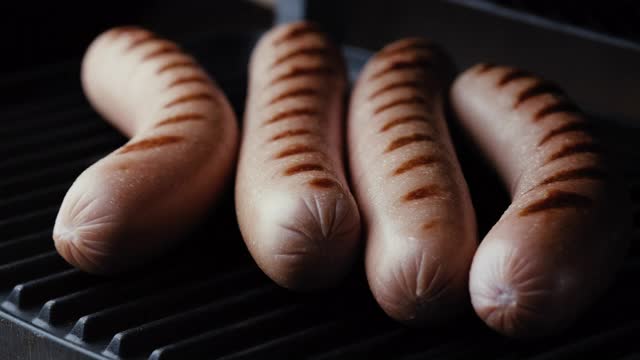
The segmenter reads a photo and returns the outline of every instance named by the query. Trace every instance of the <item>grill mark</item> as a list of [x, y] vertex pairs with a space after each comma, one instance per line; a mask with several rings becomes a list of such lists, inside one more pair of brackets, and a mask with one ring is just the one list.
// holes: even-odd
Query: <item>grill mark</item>
[[394, 127], [399, 126], [399, 125], [411, 122], [428, 122], [429, 119], [426, 116], [418, 114], [416, 115], [409, 115], [394, 119], [389, 122], [383, 126], [380, 130], [381, 133], [389, 130]]
[[573, 169], [561, 171], [549, 177], [544, 180], [538, 185], [536, 187], [542, 186], [558, 182], [573, 180], [581, 180], [585, 179], [596, 180], [603, 180], [607, 178], [607, 174], [604, 170], [594, 167], [588, 167], [584, 168]]
[[439, 161], [435, 157], [423, 156], [418, 156], [407, 161], [403, 163], [397, 168], [396, 168], [392, 174], [394, 176], [400, 175], [405, 173], [417, 167], [424, 166], [428, 166], [433, 164]]
[[501, 77], [497, 84], [498, 87], [502, 87], [513, 81], [518, 79], [532, 77], [533, 75], [529, 72], [519, 69], [510, 69]]
[[310, 186], [323, 189], [330, 188], [338, 187], [338, 183], [333, 180], [328, 178], [321, 178], [319, 179], [315, 179], [310, 181], [309, 184]]
[[303, 163], [305, 164], [301, 164], [290, 167], [286, 170], [284, 174], [287, 176], [290, 176], [304, 172], [317, 171], [325, 171], [325, 168], [322, 166], [317, 164], [307, 163]]
[[314, 56], [324, 56], [329, 54], [329, 49], [325, 46], [317, 46], [313, 47], [302, 48], [296, 49], [288, 53], [284, 54], [278, 58], [269, 66], [269, 70], [271, 70], [277, 66], [293, 58], [301, 55]]
[[318, 153], [318, 150], [310, 146], [302, 144], [294, 144], [280, 152], [275, 156], [275, 159], [280, 159], [291, 156], [300, 154], [309, 153]]
[[431, 51], [438, 46], [428, 40], [417, 38], [412, 39], [408, 39], [389, 46], [383, 49], [378, 53], [376, 57], [383, 58], [391, 56], [402, 52], [408, 50], [415, 49]]
[[422, 228], [424, 230], [428, 230], [433, 228], [440, 223], [439, 222], [437, 219], [433, 219], [435, 220], [426, 221], [428, 222], [423, 223]]
[[556, 85], [548, 82], [538, 82], [525, 89], [518, 95], [513, 107], [516, 108], [528, 100], [534, 97], [545, 94], [551, 94], [560, 95], [564, 94], [563, 90]]
[[194, 93], [187, 95], [181, 96], [176, 99], [171, 101], [164, 106], [165, 109], [181, 104], [188, 102], [199, 101], [213, 101], [214, 99], [213, 95], [207, 92], [200, 92], [198, 93]]
[[497, 65], [492, 63], [481, 63], [483, 64], [479, 64], [476, 71], [477, 74], [482, 74], [492, 69], [497, 67]]
[[302, 76], [315, 76], [332, 75], [335, 73], [335, 69], [331, 66], [324, 64], [320, 64], [322, 65], [317, 65], [308, 67], [302, 66], [294, 66], [286, 72], [274, 78], [269, 82], [268, 87], [279, 82], [292, 78]]
[[433, 141], [433, 138], [425, 134], [416, 134], [418, 133], [403, 137], [400, 137], [396, 139], [390, 143], [385, 152], [388, 153], [400, 148], [416, 142], [428, 142]]
[[523, 209], [519, 213], [520, 216], [526, 216], [537, 213], [555, 209], [562, 209], [573, 208], [575, 209], [588, 208], [592, 206], [593, 202], [590, 198], [576, 193], [557, 190], [552, 190], [547, 192], [544, 198], [534, 202]]
[[209, 83], [209, 79], [202, 75], [192, 75], [194, 76], [181, 77], [174, 80], [167, 86], [167, 88], [171, 88], [176, 86], [181, 85], [188, 83], [194, 83], [207, 84]]
[[158, 69], [156, 73], [158, 75], [168, 70], [178, 68], [192, 68], [197, 66], [196, 62], [192, 60], [179, 60], [177, 61], [169, 62]]
[[122, 26], [117, 28], [113, 29], [112, 34], [113, 37], [118, 37], [125, 34], [133, 32], [139, 32], [143, 31], [140, 27], [134, 26]]
[[433, 66], [433, 62], [429, 59], [414, 53], [411, 59], [400, 59], [389, 61], [389, 63], [371, 75], [370, 74], [369, 80], [374, 80], [392, 71], [400, 70], [413, 69], [423, 69], [428, 68]]
[[275, 141], [286, 138], [292, 137], [309, 134], [311, 133], [311, 131], [306, 129], [295, 129], [293, 130], [287, 130], [282, 132], [275, 135], [269, 139], [270, 142]]
[[295, 97], [306, 96], [314, 96], [319, 94], [319, 90], [309, 87], [302, 87], [304, 88], [293, 89], [287, 90], [271, 99], [267, 104], [267, 106], [272, 105], [282, 100]]
[[540, 121], [540, 120], [549, 115], [556, 113], [569, 113], [567, 112], [576, 113], [580, 110], [573, 104], [568, 102], [564, 102], [559, 102], [547, 105], [534, 114], [533, 119], [534, 122]]
[[300, 108], [298, 109], [292, 109], [285, 111], [280, 112], [271, 117], [269, 120], [265, 121], [264, 125], [267, 125], [282, 121], [288, 118], [296, 116], [315, 116], [320, 114], [317, 110], [309, 108]]
[[541, 146], [555, 137], [562, 134], [570, 132], [581, 131], [585, 131], [589, 129], [589, 125], [583, 121], [581, 122], [570, 122], [556, 128], [550, 131], [539, 141], [538, 146]]
[[594, 143], [590, 141], [578, 142], [580, 143], [571, 144], [563, 146], [560, 150], [554, 153], [547, 159], [547, 163], [551, 162], [558, 159], [578, 154], [587, 153], [599, 153], [601, 149], [599, 145]]
[[162, 55], [168, 54], [177, 53], [181, 50], [180, 49], [177, 45], [173, 44], [166, 44], [161, 47], [145, 55], [142, 60], [144, 61], [152, 59]]
[[145, 33], [137, 39], [135, 39], [129, 44], [125, 50], [125, 52], [127, 52], [131, 51], [137, 47], [150, 41], [157, 39], [155, 35], [151, 33]]
[[405, 80], [403, 81], [392, 82], [382, 87], [370, 94], [367, 98], [368, 100], [372, 100], [378, 96], [386, 92], [394, 89], [403, 88], [420, 88], [424, 86], [423, 82], [415, 80]]
[[178, 46], [172, 43], [167, 43], [145, 55], [142, 59], [142, 61], [146, 61], [162, 55], [179, 52], [180, 51]]
[[440, 195], [441, 191], [439, 187], [435, 185], [427, 185], [409, 192], [402, 197], [403, 202], [408, 202], [427, 198]]
[[311, 33], [316, 33], [320, 30], [316, 26], [310, 23], [300, 23], [298, 24], [294, 24], [290, 25], [286, 32], [280, 36], [273, 40], [273, 45], [277, 46], [285, 42], [304, 35]]
[[182, 142], [185, 138], [178, 136], [159, 136], [152, 138], [145, 139], [134, 143], [128, 144], [122, 147], [119, 152], [121, 154], [151, 149], [167, 145], [174, 144]]
[[411, 96], [399, 99], [394, 100], [380, 106], [374, 110], [373, 114], [376, 115], [384, 111], [397, 106], [402, 105], [426, 104], [426, 100], [424, 97], [416, 95], [411, 95]]
[[180, 123], [190, 121], [202, 121], [206, 119], [205, 115], [198, 113], [186, 113], [188, 114], [183, 114], [169, 117], [157, 123], [156, 127], [160, 127], [166, 125]]

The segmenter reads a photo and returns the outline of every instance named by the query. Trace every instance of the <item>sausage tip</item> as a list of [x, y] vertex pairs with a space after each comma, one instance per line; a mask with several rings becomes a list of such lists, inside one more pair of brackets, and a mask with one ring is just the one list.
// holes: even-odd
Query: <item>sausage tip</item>
[[294, 196], [279, 197], [279, 204], [272, 203], [257, 217], [263, 219], [255, 228], [260, 241], [248, 242], [258, 264], [269, 277], [281, 286], [292, 290], [307, 291], [329, 288], [337, 284], [350, 269], [355, 253], [360, 231], [360, 221], [355, 202], [335, 187], [330, 190], [315, 191], [301, 198]]
[[394, 246], [390, 248], [368, 248], [366, 252], [385, 253], [384, 258], [375, 258], [367, 256], [367, 275], [372, 292], [382, 309], [392, 318], [411, 326], [440, 325], [457, 316], [463, 308], [462, 304], [468, 301], [466, 284], [467, 279], [465, 271], [457, 271], [461, 268], [454, 265], [450, 262], [444, 263], [430, 255], [433, 250], [414, 243], [417, 239], [408, 239], [403, 237], [395, 239], [392, 243], [397, 244], [404, 242], [404, 246]]
[[[53, 231], [53, 238], [55, 247], [59, 254], [71, 265], [89, 273], [100, 274], [110, 273], [108, 264], [109, 258], [107, 254], [91, 246], [91, 239], [87, 238], [87, 234], [83, 234], [82, 228], [87, 226], [73, 224], [58, 217], [58, 219], [55, 223]], [[95, 232], [95, 226], [90, 225]]]
[[563, 330], [577, 314], [576, 310], [585, 304], [579, 299], [571, 296], [580, 286], [577, 279], [562, 266], [555, 266], [549, 256], [545, 258], [541, 249], [516, 250], [510, 246], [493, 241], [496, 238], [492, 238], [481, 244], [474, 259], [470, 272], [469, 291], [473, 307], [477, 315], [491, 328], [501, 334], [516, 338], [534, 338], [554, 334]]

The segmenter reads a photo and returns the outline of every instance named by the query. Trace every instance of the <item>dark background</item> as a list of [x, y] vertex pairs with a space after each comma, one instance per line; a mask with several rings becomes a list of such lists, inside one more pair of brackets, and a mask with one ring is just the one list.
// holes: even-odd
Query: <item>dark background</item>
[[194, 33], [263, 29], [272, 23], [272, 15], [269, 9], [255, 5], [247, 1], [209, 1], [183, 0], [177, 1], [159, 0], [123, 1], [59, 1], [35, 2], [23, 1], [8, 5], [0, 5], [0, 29], [2, 49], [0, 59], [0, 75], [6, 74], [71, 58], [80, 58], [92, 39], [112, 26], [133, 24], [146, 27], [167, 37], [175, 39], [186, 37]]

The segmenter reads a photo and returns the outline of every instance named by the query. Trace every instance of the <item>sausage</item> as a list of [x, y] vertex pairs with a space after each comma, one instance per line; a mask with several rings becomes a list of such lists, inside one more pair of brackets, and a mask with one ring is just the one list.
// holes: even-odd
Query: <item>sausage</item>
[[460, 122], [486, 158], [495, 164], [498, 173], [510, 191], [512, 202], [481, 243], [472, 264], [470, 275], [470, 295], [476, 313], [492, 328], [504, 334], [519, 337], [545, 336], [564, 330], [605, 291], [627, 250], [631, 223], [629, 198], [618, 174], [609, 166], [604, 149], [590, 131], [588, 120], [557, 86], [529, 72], [510, 67], [490, 64], [479, 64], [462, 73], [454, 83], [451, 93], [452, 107]]
[[236, 184], [236, 209], [240, 229], [248, 249], [259, 266], [270, 278], [283, 287], [303, 291], [330, 287], [340, 281], [351, 268], [359, 242], [360, 219], [358, 210], [345, 178], [343, 159], [343, 99], [346, 89], [346, 77], [343, 62], [336, 48], [311, 22], [296, 22], [275, 27], [261, 38], [251, 57], [249, 86]]
[[468, 306], [468, 272], [477, 244], [476, 221], [468, 189], [449, 135], [444, 112], [444, 106], [454, 69], [451, 60], [438, 46], [427, 40], [419, 38], [406, 38], [389, 44], [369, 60], [355, 86], [351, 100], [348, 124], [348, 138], [349, 156], [353, 187], [366, 227], [365, 263], [367, 277], [372, 293], [384, 311], [394, 319], [414, 325], [444, 321], [457, 315]]
[[53, 236], [57, 250], [69, 263], [91, 273], [117, 273], [140, 265], [154, 256], [165, 252], [198, 223], [221, 192], [233, 169], [237, 153], [238, 133], [236, 117], [226, 98], [194, 59], [180, 50], [175, 43], [159, 38], [149, 31], [135, 27], [121, 27], [107, 31], [95, 39], [86, 52], [82, 65], [82, 87], [92, 106], [106, 119], [131, 139], [124, 145], [86, 169], [75, 181], [65, 196], [55, 222]]

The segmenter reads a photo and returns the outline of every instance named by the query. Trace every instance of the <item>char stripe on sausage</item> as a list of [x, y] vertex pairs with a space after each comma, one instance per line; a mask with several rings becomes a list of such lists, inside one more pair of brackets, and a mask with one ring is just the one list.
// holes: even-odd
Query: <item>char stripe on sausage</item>
[[607, 172], [597, 167], [591, 166], [589, 167], [580, 168], [574, 169], [564, 170], [557, 173], [545, 179], [538, 185], [535, 187], [546, 185], [553, 183], [566, 181], [573, 180], [581, 180], [585, 179], [596, 180], [603, 180], [607, 178]]
[[414, 80], [402, 80], [400, 81], [392, 82], [378, 89], [373, 92], [368, 96], [368, 100], [374, 100], [378, 96], [382, 94], [386, 93], [391, 90], [402, 88], [420, 88], [425, 86], [424, 81]]
[[275, 159], [282, 159], [290, 156], [307, 153], [319, 153], [320, 151], [308, 145], [302, 144], [293, 144], [278, 153], [275, 157]]
[[426, 100], [423, 96], [417, 95], [410, 95], [399, 99], [395, 99], [377, 107], [372, 114], [377, 115], [389, 109], [402, 105], [426, 104], [427, 104]]
[[442, 195], [442, 191], [439, 186], [435, 185], [427, 185], [411, 191], [403, 196], [402, 199], [403, 202], [408, 202]]
[[150, 33], [145, 33], [138, 38], [133, 40], [127, 47], [124, 52], [129, 52], [136, 48], [153, 40], [157, 40], [157, 38], [154, 34]]
[[269, 139], [269, 142], [271, 142], [287, 138], [292, 137], [311, 134], [311, 131], [307, 129], [295, 129], [291, 130], [286, 130], [277, 134], [273, 136]]
[[159, 75], [167, 71], [178, 68], [195, 68], [197, 65], [195, 61], [190, 59], [181, 59], [179, 60], [171, 61], [164, 65], [159, 68], [155, 73]]
[[390, 121], [381, 128], [379, 132], [382, 133], [387, 131], [397, 126], [408, 123], [413, 122], [421, 122], [428, 123], [429, 119], [426, 115], [422, 114], [411, 114], [409, 115], [403, 116]]
[[426, 134], [415, 133], [410, 135], [400, 137], [392, 141], [387, 147], [385, 152], [388, 153], [408, 145], [419, 142], [432, 142], [435, 140], [431, 136]]
[[300, 164], [292, 166], [287, 169], [286, 170], [284, 174], [287, 176], [290, 176], [298, 174], [303, 172], [318, 171], [327, 171], [325, 167], [321, 165], [317, 164], [309, 163], [302, 163], [304, 164]]
[[168, 54], [175, 54], [180, 52], [180, 50], [178, 46], [172, 43], [168, 43], [164, 44], [158, 48], [150, 52], [142, 57], [142, 61], [147, 61], [160, 56]]
[[558, 190], [549, 190], [544, 198], [536, 201], [522, 209], [519, 213], [520, 216], [526, 216], [541, 212], [555, 209], [580, 208], [588, 208], [593, 205], [593, 201], [588, 197], [580, 194]]
[[273, 40], [273, 45], [276, 46], [282, 45], [296, 38], [306, 35], [314, 33], [315, 34], [319, 32], [318, 28], [315, 24], [309, 23], [301, 23], [292, 25], [290, 29], [286, 32]]
[[201, 113], [187, 113], [179, 115], [171, 116], [162, 120], [157, 123], [155, 127], [159, 127], [168, 125], [172, 124], [181, 123], [189, 121], [202, 121], [206, 120], [206, 116]]
[[193, 83], [208, 84], [209, 83], [209, 79], [202, 75], [194, 75], [190, 76], [180, 77], [168, 84], [167, 89], [169, 89], [179, 85], [181, 85]]
[[497, 67], [497, 65], [492, 63], [482, 63], [476, 67], [476, 73], [479, 75], [489, 71]]
[[311, 96], [318, 96], [320, 92], [316, 89], [308, 86], [298, 88], [288, 89], [277, 95], [267, 102], [267, 106], [275, 104], [283, 100], [289, 99], [294, 97]]
[[325, 56], [331, 52], [329, 48], [325, 46], [314, 46], [308, 47], [298, 48], [288, 53], [284, 54], [278, 58], [269, 66], [269, 70], [272, 70], [279, 65], [282, 64], [299, 56], [316, 56], [320, 57]]
[[147, 150], [167, 145], [174, 144], [182, 142], [184, 138], [180, 136], [158, 136], [151, 138], [145, 139], [126, 145], [120, 149], [119, 153], [122, 154], [138, 151]]
[[309, 182], [309, 186], [324, 189], [328, 188], [339, 187], [339, 184], [335, 181], [331, 179], [327, 178], [317, 178], [319, 179], [314, 179], [310, 181]]
[[370, 76], [370, 80], [374, 80], [383, 76], [393, 71], [400, 70], [421, 70], [433, 66], [433, 62], [429, 59], [418, 57], [413, 58], [415, 59], [401, 59], [393, 61], [387, 66], [374, 73]]
[[394, 170], [393, 175], [395, 176], [403, 174], [415, 168], [423, 166], [429, 166], [434, 164], [438, 162], [438, 158], [431, 156], [418, 156], [404, 162]]
[[196, 93], [184, 95], [177, 98], [167, 103], [164, 107], [166, 109], [179, 105], [190, 102], [199, 101], [214, 101], [215, 97], [211, 93], [207, 92], [196, 92]]
[[301, 108], [296, 108], [279, 112], [274, 115], [262, 124], [264, 125], [268, 125], [285, 120], [295, 117], [308, 116], [312, 117], [320, 115], [320, 111], [307, 107]]
[[548, 116], [552, 114], [561, 113], [579, 113], [579, 109], [573, 103], [566, 101], [559, 102], [553, 103], [544, 107], [535, 113], [532, 118], [533, 122], [537, 122]]
[[558, 127], [551, 130], [546, 134], [543, 137], [538, 144], [539, 147], [543, 145], [552, 139], [563, 134], [571, 132], [586, 132], [589, 128], [589, 124], [585, 121], [570, 121]]
[[499, 80], [497, 84], [498, 87], [503, 87], [510, 83], [511, 82], [520, 79], [533, 77], [533, 75], [529, 72], [518, 69], [512, 69], [504, 74]]
[[301, 66], [294, 66], [288, 71], [274, 78], [269, 82], [269, 86], [276, 84], [282, 81], [294, 78], [301, 76], [327, 76], [335, 74], [335, 68], [329, 65], [319, 64], [321, 65]]
[[579, 154], [592, 153], [600, 153], [601, 149], [600, 145], [591, 141], [583, 141], [577, 143], [565, 145], [559, 150], [551, 154], [547, 159], [547, 163], [563, 158]]
[[540, 95], [553, 94], [559, 96], [564, 95], [564, 92], [555, 84], [544, 81], [539, 81], [529, 86], [531, 87], [526, 88], [518, 95], [513, 107], [515, 109], [530, 99]]

